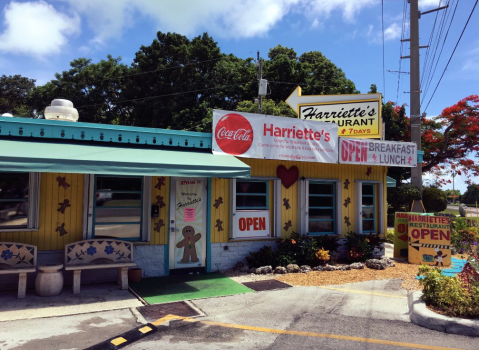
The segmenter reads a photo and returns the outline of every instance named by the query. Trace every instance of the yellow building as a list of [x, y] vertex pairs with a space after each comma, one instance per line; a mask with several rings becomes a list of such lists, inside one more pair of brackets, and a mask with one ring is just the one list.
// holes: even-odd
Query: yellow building
[[[144, 277], [173, 274], [185, 269], [207, 272], [228, 269], [264, 245], [274, 246], [279, 239], [286, 238], [293, 232], [314, 236], [327, 234], [342, 237], [348, 232], [385, 234], [386, 228], [386, 166], [246, 158], [212, 154], [212, 134], [120, 126], [0, 117], [0, 242], [18, 242], [38, 246], [38, 264], [63, 262], [65, 245], [72, 242], [96, 238], [115, 238], [134, 242], [134, 261], [142, 268]], [[108, 277], [96, 276], [96, 280]]]

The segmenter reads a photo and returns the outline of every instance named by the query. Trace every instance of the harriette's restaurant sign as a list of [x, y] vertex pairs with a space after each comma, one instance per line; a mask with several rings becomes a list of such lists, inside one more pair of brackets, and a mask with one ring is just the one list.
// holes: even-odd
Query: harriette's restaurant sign
[[288, 118], [238, 112], [213, 110], [213, 154], [221, 155], [228, 154], [249, 158], [272, 159], [330, 163], [337, 163], [338, 155], [338, 128], [336, 124], [315, 122]]
[[417, 147], [416, 143], [406, 142], [377, 141], [340, 138], [339, 163], [350, 164], [363, 164], [384, 166], [413, 167], [417, 167]]

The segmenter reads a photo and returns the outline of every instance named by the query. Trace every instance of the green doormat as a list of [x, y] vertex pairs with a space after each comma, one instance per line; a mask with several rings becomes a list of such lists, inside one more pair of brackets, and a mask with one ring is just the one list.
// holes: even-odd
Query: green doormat
[[130, 287], [147, 302], [150, 304], [156, 304], [184, 300], [249, 293], [254, 291], [247, 287], [234, 281], [219, 273], [211, 273], [207, 274], [183, 275], [149, 278], [143, 279], [137, 283], [130, 283]]

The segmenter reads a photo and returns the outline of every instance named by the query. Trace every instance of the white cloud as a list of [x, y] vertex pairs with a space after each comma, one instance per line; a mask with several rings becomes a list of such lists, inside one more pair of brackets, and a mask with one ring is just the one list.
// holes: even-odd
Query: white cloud
[[64, 46], [68, 43], [68, 36], [79, 32], [80, 24], [80, 20], [78, 16], [69, 17], [64, 14], [59, 12], [52, 6], [43, 1], [18, 3], [13, 1], [3, 9], [4, 19], [4, 28], [3, 32], [0, 36], [0, 49], [5, 52], [9, 52], [20, 53], [41, 58], [59, 53]]
[[355, 22], [355, 16], [364, 8], [370, 6], [376, 5], [379, 3], [375, 0], [315, 0], [313, 1], [303, 0], [303, 4], [309, 4], [310, 9], [314, 15], [324, 16], [324, 19], [328, 19], [333, 11], [338, 11], [342, 12], [342, 16], [344, 21], [349, 22]]
[[401, 36], [402, 28], [397, 23], [393, 23], [387, 27], [384, 31], [384, 40], [386, 41], [399, 39]]
[[478, 66], [479, 58], [479, 46], [470, 50], [469, 51], [466, 56], [467, 57], [462, 66], [461, 71], [466, 73], [468, 74], [462, 75], [465, 77], [469, 79], [477, 79], [478, 76], [479, 78], [479, 64]]
[[424, 10], [429, 9], [436, 7], [442, 6], [447, 1], [435, 0], [419, 0], [418, 4], [420, 9]]

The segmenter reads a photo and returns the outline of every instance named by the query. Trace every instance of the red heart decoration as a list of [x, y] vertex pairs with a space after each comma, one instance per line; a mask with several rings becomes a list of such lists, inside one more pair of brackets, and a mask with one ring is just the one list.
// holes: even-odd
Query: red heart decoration
[[281, 179], [281, 182], [286, 189], [290, 187], [298, 180], [299, 176], [299, 170], [296, 166], [292, 166], [288, 169], [283, 165], [279, 165], [277, 168], [277, 177]]

